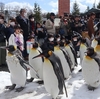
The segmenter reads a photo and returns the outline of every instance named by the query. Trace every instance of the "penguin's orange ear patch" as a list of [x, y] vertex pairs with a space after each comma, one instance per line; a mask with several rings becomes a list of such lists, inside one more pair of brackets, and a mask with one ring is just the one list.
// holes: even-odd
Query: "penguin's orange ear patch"
[[15, 51], [17, 48], [15, 45], [14, 47]]
[[86, 56], [84, 57], [88, 60], [92, 60], [92, 58], [88, 56]]
[[52, 51], [50, 51], [47, 53], [51, 56], [52, 55]]
[[97, 45], [94, 50], [96, 51], [94, 52], [100, 51], [100, 45]]

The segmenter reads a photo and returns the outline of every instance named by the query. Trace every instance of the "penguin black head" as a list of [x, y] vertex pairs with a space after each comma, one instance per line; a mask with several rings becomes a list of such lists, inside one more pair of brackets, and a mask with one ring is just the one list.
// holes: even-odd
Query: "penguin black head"
[[85, 38], [81, 38], [81, 43], [86, 43], [86, 39]]
[[92, 56], [95, 52], [93, 47], [88, 47], [86, 52], [87, 54], [87, 56]]
[[16, 48], [12, 45], [10, 45], [5, 48], [10, 52], [12, 52], [16, 50]]
[[38, 46], [39, 46], [37, 42], [33, 43], [32, 47], [34, 48], [38, 48]]
[[44, 52], [32, 58], [32, 59], [40, 57], [44, 57], [49, 58], [51, 56], [53, 52], [50, 50], [45, 50]]
[[48, 40], [51, 42], [55, 41], [54, 40], [54, 35], [52, 34], [48, 34], [47, 39]]
[[62, 41], [59, 43], [60, 47], [64, 47], [65, 42]]
[[10, 52], [12, 52], [16, 50], [16, 49], [13, 45], [10, 45], [6, 46], [1, 46], [0, 48], [5, 49], [6, 49]]
[[67, 38], [65, 41], [66, 44], [70, 44], [70, 42]]

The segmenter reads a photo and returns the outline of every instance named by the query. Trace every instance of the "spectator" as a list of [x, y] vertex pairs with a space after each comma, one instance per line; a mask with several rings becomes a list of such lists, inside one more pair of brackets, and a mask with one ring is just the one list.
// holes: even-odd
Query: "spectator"
[[74, 20], [71, 24], [72, 31], [75, 31], [81, 34], [82, 32], [82, 27], [83, 25], [80, 20], [80, 16], [79, 15], [75, 15]]
[[54, 35], [52, 34], [48, 34], [47, 37], [41, 47], [42, 51], [44, 51], [48, 49], [49, 50], [55, 51], [54, 50]]
[[25, 60], [28, 60], [28, 55], [26, 46], [26, 42], [29, 35], [29, 30], [30, 32], [29, 27], [29, 22], [26, 16], [27, 14], [25, 9], [21, 9], [20, 11], [20, 15], [17, 16], [16, 19], [18, 23], [23, 31], [24, 43], [24, 48], [23, 55], [25, 56], [23, 56]]
[[34, 17], [31, 13], [31, 15], [29, 15], [29, 19], [30, 31], [31, 33], [35, 31], [36, 26], [35, 25]]
[[46, 21], [45, 26], [45, 27], [47, 30], [47, 34], [51, 34], [55, 35], [55, 31], [56, 33], [54, 23], [55, 14], [54, 13], [50, 13], [50, 18]]
[[[6, 44], [5, 31], [4, 20], [4, 16], [2, 15], [0, 15], [0, 46], [6, 46]], [[0, 49], [0, 67], [4, 67], [2, 66], [6, 65], [6, 50], [4, 49]]]
[[23, 36], [21, 32], [20, 33], [21, 28], [19, 26], [15, 26], [14, 29], [15, 31], [13, 35], [12, 33], [9, 39], [9, 45], [13, 45], [21, 51], [23, 55], [24, 45]]
[[[68, 39], [71, 40], [72, 33], [69, 19], [67, 14], [65, 15], [64, 16], [64, 17], [62, 21], [60, 22], [60, 34], [64, 36]], [[61, 32], [62, 30], [63, 32], [62, 34]]]
[[16, 24], [16, 20], [14, 18], [10, 18], [8, 21], [8, 23], [6, 25], [5, 33], [7, 41], [9, 40], [10, 35], [14, 33], [14, 27]]
[[91, 40], [94, 36], [94, 32], [95, 33], [94, 29], [94, 25], [95, 13], [93, 11], [90, 15], [89, 19], [87, 23], [88, 34]]
[[37, 23], [36, 26], [36, 30], [37, 40], [40, 45], [41, 46], [44, 42], [44, 38], [45, 40], [46, 35], [43, 29], [43, 28], [40, 23]]

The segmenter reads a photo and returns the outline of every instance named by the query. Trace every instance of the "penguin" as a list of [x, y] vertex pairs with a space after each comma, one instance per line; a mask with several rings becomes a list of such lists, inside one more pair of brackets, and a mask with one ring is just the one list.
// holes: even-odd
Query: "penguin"
[[[37, 42], [36, 42], [32, 44], [32, 47], [29, 54], [29, 63], [32, 67], [33, 65], [33, 68], [32, 68], [30, 68], [30, 74], [31, 78], [26, 80], [28, 81], [26, 82], [31, 82], [35, 79], [33, 78], [37, 78], [37, 77], [34, 73], [33, 69], [34, 68], [37, 72], [39, 76], [39, 79], [43, 80], [43, 61], [44, 61], [43, 57], [35, 58], [37, 59], [33, 59], [31, 58], [41, 53], [42, 51], [40, 47], [39, 47]], [[38, 83], [40, 83], [39, 81]], [[42, 82], [41, 81], [41, 83], [42, 83]]]
[[98, 43], [96, 38], [94, 38], [91, 43], [91, 47], [95, 48], [97, 44]]
[[5, 49], [7, 49], [8, 50], [6, 58], [7, 63], [8, 67], [9, 70], [11, 75], [11, 79], [12, 85], [11, 86], [7, 86], [4, 88], [11, 90], [15, 89], [16, 85], [21, 86], [17, 88], [16, 87], [16, 92], [19, 92], [23, 90], [25, 86], [26, 82], [27, 74], [27, 69], [28, 71], [27, 67], [29, 64], [23, 60], [22, 55], [20, 51], [21, 50], [19, 50], [12, 45], [7, 46], [1, 47], [0, 48]]
[[80, 51], [80, 66], [82, 63], [82, 61], [86, 51], [87, 47], [86, 43], [86, 39], [84, 38], [82, 38], [81, 41], [80, 48], [79, 53]]
[[86, 54], [83, 59], [82, 64], [82, 74], [85, 81], [88, 86], [89, 91], [90, 90], [93, 90], [100, 86], [100, 56], [95, 52], [93, 47], [88, 47], [85, 53], [86, 53]]
[[[59, 64], [60, 60], [59, 57], [54, 54], [51, 50], [46, 50], [48, 51], [45, 51], [39, 55], [35, 56], [34, 58], [33, 56], [33, 59], [38, 57], [42, 56], [46, 57], [44, 58], [43, 69], [43, 73], [44, 85], [46, 90], [50, 95], [51, 93], [51, 95], [53, 99], [57, 99], [57, 97], [59, 94], [63, 94], [63, 88], [65, 88], [66, 95], [68, 98], [66, 87], [64, 82], [64, 78], [62, 73], [59, 67], [62, 67], [58, 65], [61, 65]], [[59, 61], [57, 61], [58, 59]]]
[[70, 68], [70, 71], [72, 71], [72, 68], [71, 68], [73, 64], [69, 55], [65, 48], [65, 37], [63, 36], [62, 35], [61, 40], [59, 44], [60, 48], [64, 55]]
[[100, 37], [99, 37], [95, 40], [97, 40], [97, 44], [94, 49], [97, 54], [100, 55]]
[[74, 49], [71, 45], [69, 40], [66, 39], [65, 42], [65, 50], [67, 51], [72, 62], [72, 64], [71, 69], [74, 70], [74, 67], [77, 66], [77, 55]]
[[68, 79], [70, 74], [71, 74], [71, 70], [69, 65], [66, 59], [66, 57], [63, 52], [60, 48], [58, 44], [56, 43], [58, 42], [55, 42], [54, 51], [55, 54], [60, 58], [63, 70], [65, 80], [66, 79]]

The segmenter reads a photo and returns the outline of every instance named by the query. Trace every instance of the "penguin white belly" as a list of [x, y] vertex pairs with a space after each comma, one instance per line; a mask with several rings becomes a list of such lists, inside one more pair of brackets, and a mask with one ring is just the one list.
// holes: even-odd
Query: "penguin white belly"
[[69, 57], [70, 57], [73, 64], [72, 63], [71, 69], [73, 69], [75, 65], [75, 61], [74, 56], [69, 46], [66, 46], [65, 48], [69, 55]]
[[98, 42], [94, 39], [93, 41], [92, 39], [91, 47], [95, 48], [97, 46]]
[[100, 56], [100, 50], [98, 51], [95, 52]]
[[37, 77], [34, 72], [33, 69], [34, 68], [37, 72], [41, 80], [42, 79], [43, 81], [43, 62], [41, 57], [40, 57], [33, 59], [31, 59], [35, 56], [39, 55], [40, 54], [36, 49], [35, 51], [31, 50], [29, 56], [29, 63], [32, 67], [33, 65], [33, 68], [30, 68], [30, 73], [31, 77], [36, 78], [37, 78]]
[[83, 60], [82, 63], [82, 74], [87, 84], [93, 87], [98, 87], [100, 84], [100, 72], [99, 67], [97, 63], [94, 59], [91, 60], [87, 60], [86, 57], [85, 59], [86, 55]]
[[82, 61], [85, 54], [85, 52], [87, 48], [85, 45], [83, 47], [81, 44], [80, 49], [80, 66], [82, 63]]
[[47, 91], [47, 92], [51, 94], [54, 99], [56, 99], [56, 98], [58, 95], [59, 94], [58, 81], [57, 77], [55, 73], [52, 65], [50, 61], [46, 59], [44, 62], [43, 66], [43, 70], [44, 84], [45, 88]]
[[7, 56], [7, 62], [9, 70], [11, 74], [11, 80], [12, 84], [16, 84], [20, 86], [24, 87], [26, 82], [26, 71], [20, 64], [18, 60], [15, 56]]
[[96, 53], [100, 56], [100, 45], [97, 45], [94, 49]]
[[69, 64], [67, 62], [67, 60], [66, 60], [64, 55], [62, 51], [58, 50], [54, 51], [54, 53], [60, 58], [63, 70], [64, 74], [64, 77], [67, 79], [69, 76], [71, 72], [70, 69]]

